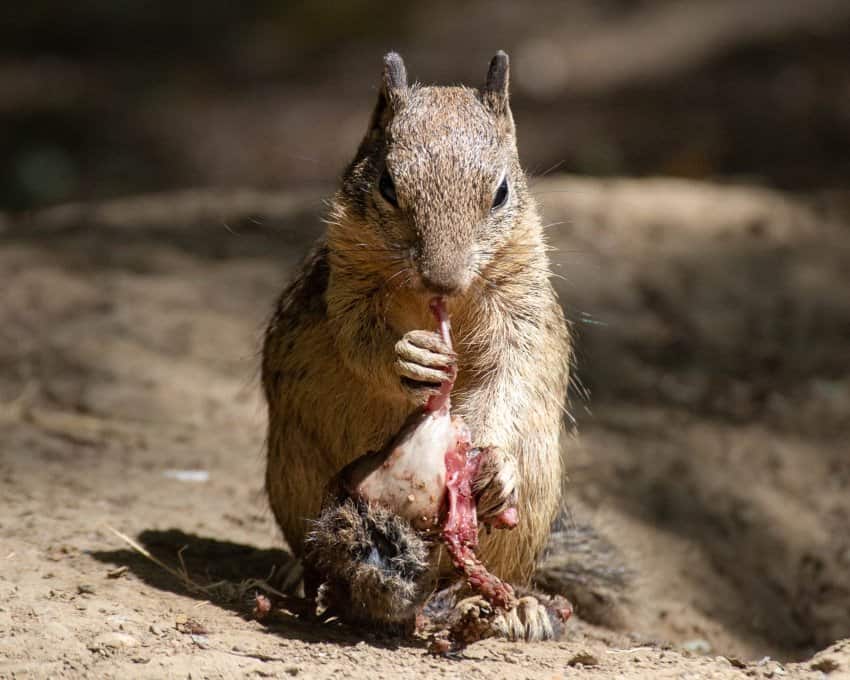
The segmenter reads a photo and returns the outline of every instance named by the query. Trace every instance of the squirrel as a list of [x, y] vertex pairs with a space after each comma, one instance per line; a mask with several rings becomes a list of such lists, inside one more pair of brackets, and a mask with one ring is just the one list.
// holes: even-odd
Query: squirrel
[[[563, 417], [571, 360], [571, 334], [552, 284], [542, 224], [518, 157], [514, 119], [509, 102], [509, 59], [502, 51], [492, 59], [483, 88], [408, 85], [404, 62], [395, 52], [385, 55], [382, 82], [367, 131], [330, 204], [326, 231], [277, 303], [264, 338], [261, 376], [268, 409], [266, 489], [271, 509], [292, 551], [303, 557], [307, 532], [319, 517], [328, 480], [365, 451], [378, 450], [454, 371], [458, 372], [452, 402], [473, 433], [474, 443], [499, 452], [475, 479], [479, 516], [486, 520], [516, 503], [520, 522], [512, 531], [481, 532], [479, 553], [486, 566], [500, 578], [523, 587], [529, 584], [561, 505], [564, 465], [562, 458]], [[433, 328], [428, 301], [436, 294], [449, 300], [455, 339], [452, 351]]]

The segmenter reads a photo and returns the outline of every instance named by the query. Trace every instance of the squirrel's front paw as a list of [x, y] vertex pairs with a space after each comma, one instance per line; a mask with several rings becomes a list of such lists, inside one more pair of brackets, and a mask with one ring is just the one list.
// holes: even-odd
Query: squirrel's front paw
[[516, 523], [515, 507], [517, 502], [518, 471], [515, 458], [499, 447], [485, 447], [481, 449], [482, 459], [472, 486], [476, 499], [478, 514], [482, 521], [497, 527], [512, 528]]
[[418, 405], [424, 404], [428, 397], [438, 393], [441, 383], [454, 379], [456, 372], [456, 355], [436, 332], [416, 330], [407, 333], [395, 345], [396, 360], [393, 367], [401, 380], [402, 386], [410, 401]]

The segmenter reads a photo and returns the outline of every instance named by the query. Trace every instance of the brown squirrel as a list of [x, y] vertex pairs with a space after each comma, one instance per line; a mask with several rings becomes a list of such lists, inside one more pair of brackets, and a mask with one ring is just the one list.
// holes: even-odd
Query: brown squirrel
[[[261, 373], [269, 414], [266, 488], [272, 510], [292, 550], [303, 556], [305, 535], [319, 515], [329, 479], [365, 451], [378, 450], [455, 370], [454, 409], [471, 428], [476, 445], [493, 447], [497, 454], [475, 481], [480, 516], [486, 521], [516, 502], [520, 524], [513, 530], [481, 534], [480, 556], [496, 575], [521, 587], [529, 583], [560, 506], [564, 475], [561, 442], [571, 351], [569, 329], [549, 279], [549, 265], [540, 218], [518, 158], [514, 122], [508, 99], [509, 57], [501, 51], [492, 59], [484, 88], [409, 86], [402, 58], [392, 52], [384, 58], [383, 81], [368, 130], [331, 203], [327, 230], [293, 283], [283, 292], [265, 335]], [[455, 352], [448, 348], [434, 328], [427, 301], [437, 293], [449, 300], [455, 336]]]

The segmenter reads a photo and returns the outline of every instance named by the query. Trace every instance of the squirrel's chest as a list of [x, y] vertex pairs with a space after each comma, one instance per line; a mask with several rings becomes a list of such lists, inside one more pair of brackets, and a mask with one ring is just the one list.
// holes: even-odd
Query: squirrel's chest
[[[361, 456], [364, 452], [380, 450], [402, 428], [416, 408], [397, 398], [391, 398], [386, 395], [375, 395], [369, 399], [350, 400], [345, 407], [329, 414], [332, 425], [337, 434], [333, 445], [335, 464], [344, 465]], [[456, 409], [470, 415], [472, 423], [478, 421], [475, 413], [469, 410], [466, 398], [469, 395], [460, 390], [452, 401]], [[363, 385], [364, 394], [369, 389]]]

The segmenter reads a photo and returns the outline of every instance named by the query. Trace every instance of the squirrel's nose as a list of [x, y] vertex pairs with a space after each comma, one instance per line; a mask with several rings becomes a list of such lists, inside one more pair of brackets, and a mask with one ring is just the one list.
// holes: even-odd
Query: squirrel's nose
[[421, 283], [425, 289], [434, 294], [450, 296], [459, 294], [464, 292], [468, 286], [469, 281], [469, 277], [466, 271], [442, 271], [430, 268], [428, 269], [423, 269], [420, 274]]
[[436, 280], [423, 276], [422, 279], [423, 286], [430, 292], [440, 295], [445, 295], [449, 296], [461, 292], [460, 288], [455, 282], [451, 281]]

